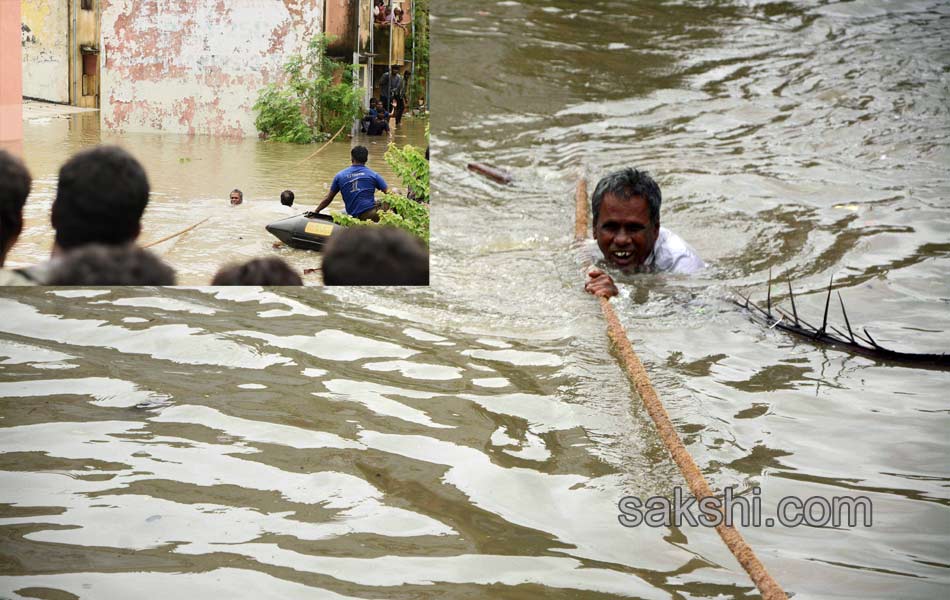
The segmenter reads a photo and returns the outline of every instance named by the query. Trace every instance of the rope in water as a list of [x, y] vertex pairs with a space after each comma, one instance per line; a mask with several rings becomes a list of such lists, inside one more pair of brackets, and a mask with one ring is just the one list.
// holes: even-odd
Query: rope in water
[[207, 221], [211, 217], [206, 217], [206, 218], [178, 232], [154, 241], [142, 246], [142, 248], [148, 248], [156, 245], [173, 238], [181, 235], [197, 227]]
[[[664, 406], [659, 398], [614, 309], [607, 298], [599, 297], [600, 305], [607, 323], [608, 335], [618, 352], [625, 371], [653, 421], [661, 439], [679, 468], [697, 502], [706, 497], [714, 495], [707, 481], [680, 438]], [[715, 528], [725, 544], [748, 574], [765, 600], [787, 600], [787, 595], [769, 573], [739, 532], [734, 528], [722, 523]], [[575, 242], [583, 242], [588, 237], [588, 203], [586, 178], [580, 177], [576, 192]]]
[[312, 158], [321, 151], [325, 148], [336, 139], [346, 126], [345, 123], [330, 139], [319, 148], [310, 155], [293, 166], [295, 168], [301, 165]]

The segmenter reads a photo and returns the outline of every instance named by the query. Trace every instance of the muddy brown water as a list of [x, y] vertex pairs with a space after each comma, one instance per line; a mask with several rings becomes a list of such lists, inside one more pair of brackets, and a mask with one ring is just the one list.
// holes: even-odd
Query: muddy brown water
[[[714, 487], [760, 488], [766, 517], [783, 496], [868, 496], [874, 508], [872, 527], [761, 527], [742, 530], [772, 574], [796, 598], [940, 598], [948, 589], [947, 373], [895, 366], [816, 347], [760, 326], [728, 302], [735, 289], [764, 300], [768, 272], [794, 278], [799, 313], [818, 319], [832, 274], [855, 323], [866, 326], [879, 342], [904, 350], [949, 351], [947, 103], [950, 10], [938, 2], [887, 3], [866, 0], [844, 3], [437, 2], [433, 22], [433, 284], [430, 289], [262, 290], [19, 290], [0, 297], [0, 596], [165, 597], [478, 598], [755, 598], [751, 583], [709, 528], [621, 528], [616, 503], [623, 495], [668, 495], [683, 482], [608, 349], [598, 305], [581, 291], [583, 253], [572, 248], [574, 178], [633, 164], [653, 170], [664, 191], [663, 223], [691, 242], [711, 266], [700, 278], [640, 276], [625, 280], [616, 306], [685, 443]], [[471, 160], [510, 168], [516, 184], [502, 187], [465, 170]]]
[[[383, 158], [388, 142], [425, 148], [425, 118], [407, 117], [391, 137], [358, 135], [353, 139], [339, 139], [313, 155], [323, 144], [303, 145], [267, 142], [252, 138], [236, 139], [154, 133], [117, 133], [100, 130], [98, 112], [25, 120], [23, 157], [35, 180], [25, 208], [25, 230], [7, 258], [13, 267], [34, 264], [48, 259], [54, 236], [48, 219], [60, 166], [76, 151], [100, 144], [116, 144], [130, 151], [145, 166], [152, 192], [142, 225], [141, 244], [150, 244], [199, 223], [198, 227], [149, 248], [176, 269], [179, 285], [208, 285], [220, 266], [264, 256], [280, 256], [299, 270], [320, 267], [320, 253], [286, 247], [273, 248], [276, 239], [263, 228], [268, 223], [313, 209], [324, 197], [335, 174], [350, 164], [350, 148], [356, 144], [366, 145], [370, 153], [368, 166], [380, 173], [391, 187], [404, 190], [404, 186]], [[287, 188], [295, 192], [295, 204], [290, 210], [279, 204], [280, 193]], [[229, 194], [235, 187], [244, 193], [243, 205], [230, 207]], [[327, 210], [343, 211], [343, 202], [338, 194]], [[318, 273], [304, 277], [307, 284], [320, 284]]]

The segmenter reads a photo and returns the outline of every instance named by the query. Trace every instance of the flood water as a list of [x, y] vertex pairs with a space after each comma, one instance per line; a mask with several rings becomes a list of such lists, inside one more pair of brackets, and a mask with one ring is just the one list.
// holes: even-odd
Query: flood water
[[[711, 268], [702, 277], [638, 276], [627, 278], [614, 304], [687, 446], [714, 488], [760, 486], [766, 513], [784, 496], [868, 496], [874, 504], [872, 528], [746, 528], [743, 533], [776, 579], [797, 598], [944, 597], [950, 592], [948, 373], [894, 366], [819, 347], [763, 327], [729, 302], [737, 290], [764, 304], [770, 267], [781, 283], [772, 293], [788, 309], [786, 275], [793, 279], [798, 313], [819, 324], [830, 277], [844, 299], [852, 325], [866, 326], [879, 344], [906, 351], [950, 353], [950, 67], [950, 7], [944, 2], [581, 2], [530, 1], [444, 4], [435, 24], [434, 71], [443, 75], [433, 96], [455, 109], [451, 118], [434, 111], [434, 271], [449, 303], [462, 307], [472, 326], [556, 352], [573, 382], [558, 390], [558, 402], [593, 407], [616, 427], [608, 436], [597, 435], [595, 456], [612, 471], [607, 496], [671, 494], [682, 482], [609, 350], [598, 304], [582, 292], [584, 251], [571, 250], [574, 181], [583, 173], [593, 185], [606, 172], [633, 165], [653, 172], [663, 189], [662, 224], [692, 243]], [[647, 531], [616, 526], [616, 512], [593, 507], [574, 516], [568, 503], [556, 500], [563, 517], [591, 531], [606, 526], [596, 548], [623, 548], [606, 561], [615, 573], [648, 572], [645, 588], [628, 587], [621, 595], [668, 597], [733, 596], [748, 592], [749, 581], [715, 536], [695, 528]], [[464, 169], [473, 160], [509, 169], [517, 181], [502, 187]], [[844, 328], [835, 297], [829, 319]], [[548, 549], [591, 558], [579, 543], [574, 549]]]
[[[853, 324], [867, 327], [879, 343], [907, 351], [950, 352], [947, 98], [950, 10], [940, 2], [756, 3], [506, 2], [434, 3], [434, 63], [432, 287], [412, 289], [223, 289], [5, 290], [0, 306], [0, 597], [77, 597], [504, 598], [744, 598], [758, 594], [711, 528], [621, 528], [616, 504], [623, 495], [670, 496], [683, 482], [610, 350], [597, 302], [582, 291], [584, 251], [572, 247], [574, 179], [634, 164], [652, 170], [663, 188], [662, 223], [692, 243], [711, 267], [700, 277], [639, 276], [627, 279], [615, 304], [682, 438], [714, 488], [759, 486], [766, 516], [783, 496], [868, 496], [874, 505], [872, 528], [746, 528], [742, 532], [775, 578], [796, 598], [940, 598], [948, 590], [948, 373], [896, 366], [817, 347], [756, 323], [729, 302], [737, 289], [764, 301], [768, 271], [794, 280], [798, 312], [815, 323], [824, 307], [823, 289], [833, 275]], [[473, 159], [511, 168], [517, 183], [501, 187], [464, 169]], [[202, 196], [213, 213], [232, 185], [222, 158], [222, 176]]]
[[[391, 187], [405, 189], [383, 158], [388, 142], [425, 148], [425, 119], [406, 117], [391, 137], [358, 135], [353, 139], [339, 139], [311, 157], [323, 144], [301, 145], [261, 141], [253, 138], [235, 139], [153, 133], [117, 133], [100, 130], [98, 112], [28, 120], [24, 122], [23, 157], [35, 180], [25, 208], [25, 230], [6, 260], [16, 267], [47, 261], [54, 239], [49, 217], [59, 169], [68, 157], [84, 148], [100, 144], [116, 144], [130, 151], [143, 165], [149, 178], [152, 191], [139, 242], [146, 245], [201, 223], [193, 229], [149, 248], [176, 269], [180, 285], [207, 285], [222, 265], [265, 256], [280, 256], [299, 270], [320, 267], [320, 253], [287, 247], [273, 248], [276, 239], [264, 229], [265, 224], [315, 208], [329, 189], [334, 174], [351, 164], [350, 148], [358, 143], [368, 147], [370, 154], [368, 166], [380, 173]], [[288, 210], [279, 203], [280, 193], [287, 188], [295, 192], [295, 204]], [[231, 208], [228, 195], [235, 187], [244, 193], [244, 204]], [[342, 197], [338, 194], [327, 210], [343, 211]], [[320, 271], [303, 277], [306, 284], [320, 284]]]

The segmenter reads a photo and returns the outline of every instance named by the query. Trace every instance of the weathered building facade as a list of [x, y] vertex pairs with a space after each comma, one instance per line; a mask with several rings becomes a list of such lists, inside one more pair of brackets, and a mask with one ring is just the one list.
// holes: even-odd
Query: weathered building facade
[[282, 67], [288, 56], [304, 48], [309, 39], [323, 28], [323, 0], [243, 0], [237, 3], [218, 0], [103, 0], [102, 18], [104, 69], [101, 110], [103, 127], [121, 130], [159, 130], [172, 132], [234, 136], [256, 135], [252, 108], [261, 87], [282, 77]]
[[21, 4], [21, 38], [23, 69], [23, 96], [63, 103], [70, 103], [69, 86], [69, 7], [67, 2], [46, 0], [23, 0]]
[[253, 106], [262, 87], [284, 78], [283, 65], [292, 54], [302, 53], [311, 38], [324, 30], [336, 38], [329, 47], [332, 56], [357, 66], [359, 83], [366, 91], [367, 100], [374, 92], [374, 81], [391, 65], [404, 65], [412, 0], [387, 0], [389, 6], [408, 15], [400, 24], [374, 22], [372, 0], [35, 0], [20, 0], [22, 24], [23, 95], [32, 98], [100, 109], [101, 128], [119, 131], [152, 131], [237, 137], [256, 135]]
[[[325, 0], [242, 0], [234, 3], [221, 0], [22, 0], [24, 96], [100, 108], [102, 128], [123, 131], [158, 131], [226, 136], [255, 136], [253, 106], [260, 88], [282, 77], [282, 67], [288, 56], [302, 50], [312, 36], [322, 31]], [[94, 40], [84, 39], [83, 17], [94, 19]]]

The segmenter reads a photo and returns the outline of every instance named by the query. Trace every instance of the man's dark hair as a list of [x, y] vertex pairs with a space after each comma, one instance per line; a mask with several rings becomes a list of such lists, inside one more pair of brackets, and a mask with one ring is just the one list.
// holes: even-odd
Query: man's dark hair
[[0, 149], [0, 266], [2, 266], [6, 255], [21, 232], [23, 224], [22, 211], [31, 187], [31, 177], [29, 172], [22, 161], [4, 150]]
[[286, 286], [293, 285], [298, 286], [303, 284], [300, 275], [287, 264], [284, 260], [276, 257], [254, 259], [242, 264], [230, 264], [220, 269], [213, 278], [211, 285], [218, 286], [232, 285], [247, 286]]
[[368, 150], [365, 146], [359, 145], [351, 149], [351, 158], [354, 163], [361, 164], [365, 164], [368, 159]]
[[133, 245], [110, 245], [88, 244], [72, 250], [56, 260], [44, 284], [49, 285], [119, 286], [130, 285], [175, 285], [176, 279], [174, 270], [151, 252]]
[[116, 146], [100, 146], [77, 153], [60, 168], [56, 197], [52, 207], [51, 221], [55, 232], [55, 242], [61, 249], [70, 249], [90, 243], [117, 245], [132, 242], [140, 233], [140, 221], [149, 199], [149, 183], [143, 167], [131, 154]]
[[280, 195], [280, 201], [282, 205], [290, 207], [292, 206], [294, 201], [295, 195], [291, 190], [284, 190]]
[[641, 197], [648, 203], [650, 219], [653, 224], [658, 224], [660, 216], [661, 196], [660, 188], [647, 171], [639, 170], [632, 168], [625, 168], [607, 175], [600, 179], [593, 193], [591, 200], [593, 223], [596, 228], [599, 216], [600, 207], [604, 197], [609, 194], [623, 200], [627, 200], [636, 197]]
[[324, 285], [429, 285], [429, 251], [419, 239], [397, 228], [382, 226], [354, 226], [334, 233], [324, 250], [322, 269]]

